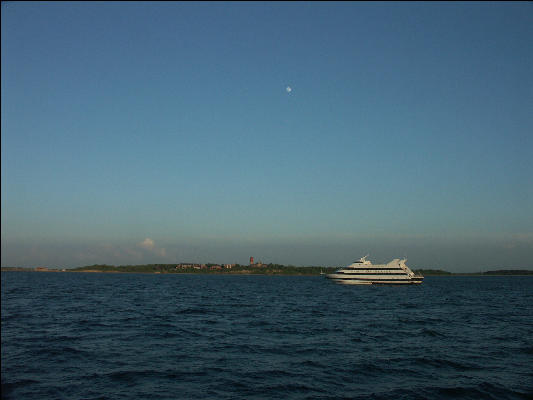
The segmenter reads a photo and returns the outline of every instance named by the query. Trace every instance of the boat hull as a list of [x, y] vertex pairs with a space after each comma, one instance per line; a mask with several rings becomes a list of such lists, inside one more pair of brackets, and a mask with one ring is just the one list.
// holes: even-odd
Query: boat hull
[[339, 274], [329, 274], [325, 277], [338, 284], [357, 285], [401, 285], [420, 284], [424, 281], [422, 277], [418, 277], [399, 279], [391, 279], [353, 278], [348, 278], [344, 276], [339, 276]]

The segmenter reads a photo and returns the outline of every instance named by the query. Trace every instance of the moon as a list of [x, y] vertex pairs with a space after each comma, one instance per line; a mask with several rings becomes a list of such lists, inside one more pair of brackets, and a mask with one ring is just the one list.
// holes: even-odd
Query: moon
[[291, 93], [292, 92], [292, 88], [289, 86], [286, 87], [286, 92], [289, 93]]

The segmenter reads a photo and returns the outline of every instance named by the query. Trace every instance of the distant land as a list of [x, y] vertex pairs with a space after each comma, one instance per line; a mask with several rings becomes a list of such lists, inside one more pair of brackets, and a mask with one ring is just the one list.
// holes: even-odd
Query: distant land
[[[184, 273], [189, 274], [224, 274], [229, 275], [233, 274], [250, 275], [275, 275], [310, 276], [331, 273], [338, 267], [302, 266], [288, 266], [276, 264], [260, 264], [250, 265], [228, 264], [182, 264], [157, 264], [135, 265], [116, 266], [110, 265], [94, 265], [67, 269], [65, 268], [56, 268], [38, 267], [34, 268], [26, 267], [2, 267], [1, 271], [24, 271], [47, 272], [82, 272], [89, 273], [93, 272], [116, 273], [141, 273], [174, 274]], [[470, 273], [452, 273], [444, 270], [436, 269], [413, 269], [413, 272], [426, 276], [505, 276], [514, 275], [518, 276], [527, 275], [533, 275], [533, 270], [517, 269], [504, 269]]]
[[517, 269], [508, 269], [494, 270], [481, 272], [459, 273], [453, 273], [446, 271], [438, 269], [413, 269], [413, 272], [425, 276], [484, 276], [491, 275], [495, 276], [502, 275], [515, 275], [519, 276], [524, 275], [533, 275], [533, 270]]
[[96, 272], [119, 273], [150, 273], [177, 274], [181, 273], [196, 274], [245, 274], [268, 275], [319, 275], [322, 273], [329, 273], [334, 271], [336, 267], [325, 267], [311, 266], [305, 267], [299, 266], [272, 264], [238, 265], [240, 264], [183, 264], [157, 264], [135, 265], [118, 266], [108, 265], [94, 265], [67, 269], [39, 267], [35, 268], [3, 267], [1, 271], [25, 271], [48, 272]]

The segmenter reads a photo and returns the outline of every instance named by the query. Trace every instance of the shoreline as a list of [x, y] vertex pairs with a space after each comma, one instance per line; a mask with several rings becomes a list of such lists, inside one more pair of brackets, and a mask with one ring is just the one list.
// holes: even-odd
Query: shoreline
[[[1, 268], [1, 272], [44, 272], [59, 273], [63, 272], [70, 273], [90, 273], [119, 274], [147, 274], [170, 275], [225, 275], [229, 276], [234, 275], [244, 275], [248, 276], [252, 275], [263, 276], [320, 276], [325, 275], [318, 273], [292, 272], [257, 272], [248, 270], [223, 272], [217, 271], [188, 272], [150, 271], [127, 271], [107, 270], [109, 271], [94, 269], [81, 270], [67, 269], [62, 270], [56, 269], [42, 269], [38, 270], [30, 268]], [[528, 272], [522, 274], [504, 273], [488, 273], [484, 272], [476, 273], [457, 273], [435, 274], [428, 274], [422, 276], [426, 277], [474, 277], [478, 276], [487, 277], [496, 277], [517, 276], [515, 277], [533, 276], [533, 271], [524, 270]]]
[[240, 275], [253, 276], [251, 275], [260, 276], [323, 276], [319, 274], [291, 273], [266, 273], [244, 272], [197, 272], [156, 272], [134, 271], [104, 271], [94, 270], [72, 271], [67, 270], [65, 271], [58, 270], [40, 271], [29, 269], [25, 270], [19, 269], [2, 269], [1, 272], [22, 272], [65, 273], [87, 273], [92, 274], [92, 273], [115, 274], [124, 274], [167, 275], [222, 275], [231, 276]]

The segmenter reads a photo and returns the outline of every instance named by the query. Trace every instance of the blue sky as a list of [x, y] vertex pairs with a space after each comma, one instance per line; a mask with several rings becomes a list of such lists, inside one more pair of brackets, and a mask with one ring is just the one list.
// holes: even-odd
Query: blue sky
[[265, 262], [300, 265], [343, 265], [369, 252], [374, 262], [408, 255], [412, 267], [470, 271], [499, 267], [533, 268], [533, 6], [525, 2], [457, 3], [44, 3], [2, 2], [1, 114], [1, 232], [2, 266], [75, 266], [99, 263], [128, 264], [192, 261], [246, 263], [250, 255]]

